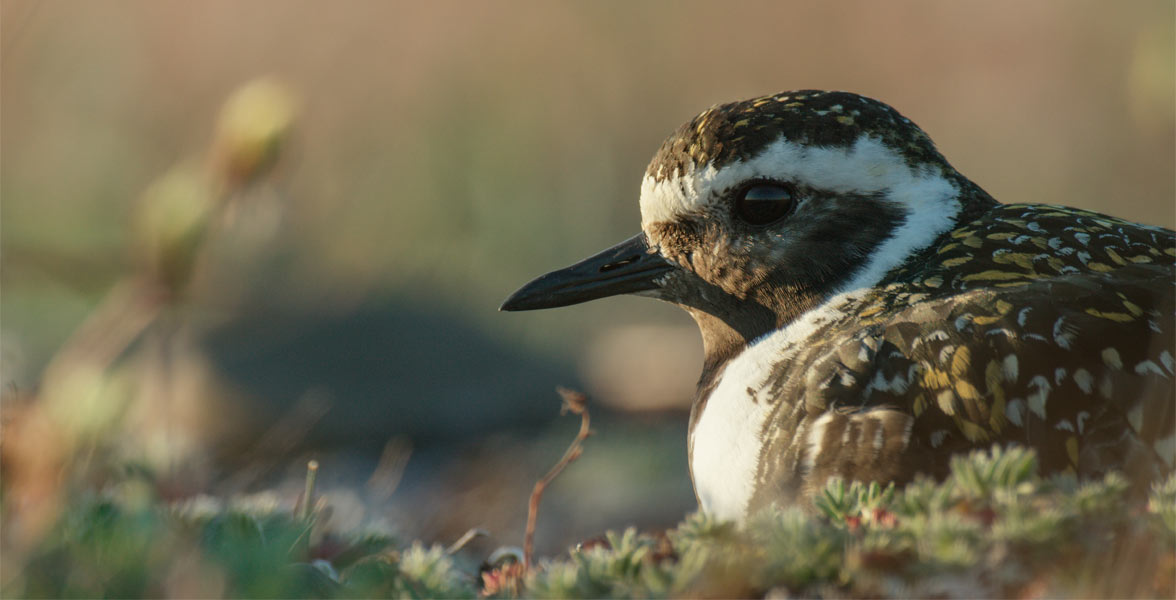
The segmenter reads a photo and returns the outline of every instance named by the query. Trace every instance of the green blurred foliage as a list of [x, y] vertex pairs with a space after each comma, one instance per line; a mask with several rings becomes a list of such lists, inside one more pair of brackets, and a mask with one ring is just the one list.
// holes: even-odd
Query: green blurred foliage
[[[1080, 485], [1068, 477], [1039, 478], [1031, 451], [995, 449], [954, 460], [951, 477], [939, 484], [924, 479], [900, 489], [830, 481], [810, 513], [797, 508], [767, 511], [741, 529], [696, 513], [666, 533], [610, 532], [600, 540], [557, 558], [546, 559], [523, 578], [523, 597], [610, 598], [789, 595], [831, 597], [1170, 597], [1176, 589], [1176, 530], [1171, 521], [1176, 475], [1155, 486], [1146, 504], [1130, 494], [1118, 474]], [[339, 597], [461, 598], [477, 596], [487, 578], [466, 553], [399, 540], [377, 531], [333, 530], [323, 507], [304, 520], [270, 502], [244, 498], [226, 505], [206, 497], [170, 506], [152, 497], [133, 479], [104, 494], [75, 498], [55, 532], [45, 539], [26, 568], [4, 588], [5, 597]]]

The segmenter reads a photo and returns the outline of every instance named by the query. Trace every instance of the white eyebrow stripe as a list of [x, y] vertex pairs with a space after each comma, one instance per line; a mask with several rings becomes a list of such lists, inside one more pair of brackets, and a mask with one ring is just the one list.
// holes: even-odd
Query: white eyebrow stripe
[[752, 178], [767, 177], [789, 180], [838, 193], [871, 194], [908, 188], [927, 179], [931, 173], [917, 172], [908, 165], [902, 155], [887, 146], [878, 138], [862, 135], [849, 147], [810, 147], [783, 139], [776, 140], [757, 156], [749, 160], [738, 160], [718, 169], [709, 164], [659, 181], [648, 175], [643, 180], [640, 202], [643, 226], [659, 222], [673, 221], [678, 216], [697, 211], [713, 200], [712, 195]]

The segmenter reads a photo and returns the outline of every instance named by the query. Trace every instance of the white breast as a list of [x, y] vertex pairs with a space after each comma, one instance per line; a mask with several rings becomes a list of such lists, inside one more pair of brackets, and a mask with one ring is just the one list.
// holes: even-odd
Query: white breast
[[767, 398], [764, 393], [768, 379], [780, 362], [789, 360], [820, 325], [844, 315], [838, 307], [856, 295], [845, 293], [832, 298], [822, 306], [808, 312], [786, 327], [765, 336], [754, 342], [728, 364], [711, 394], [692, 433], [692, 453], [690, 463], [695, 486], [703, 511], [720, 519], [740, 521], [746, 516], [746, 510], [755, 490], [756, 476], [766, 422], [782, 398]]
[[762, 439], [760, 433], [771, 408], [766, 402], [754, 402], [748, 393], [746, 384], [740, 387], [737, 378], [724, 377], [713, 391], [692, 433], [693, 439], [691, 469], [702, 510], [708, 514], [724, 520], [741, 520], [754, 491], [755, 479]]

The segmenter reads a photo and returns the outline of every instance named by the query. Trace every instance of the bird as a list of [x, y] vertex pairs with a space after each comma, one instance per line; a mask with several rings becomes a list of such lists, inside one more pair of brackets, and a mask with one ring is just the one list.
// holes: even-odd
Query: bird
[[921, 476], [946, 478], [952, 456], [998, 445], [1021, 445], [1035, 450], [1040, 471], [1094, 478], [1118, 470], [1142, 486], [1172, 472], [1176, 456], [1176, 400], [1174, 396], [1176, 237], [1174, 231], [1062, 205], [1000, 202], [950, 165], [924, 130], [885, 103], [846, 91], [798, 90], [713, 106], [682, 125], [663, 142], [646, 169], [640, 188], [641, 233], [576, 264], [536, 278], [507, 298], [500, 310], [517, 311], [565, 306], [622, 293], [676, 303], [694, 318], [702, 334], [704, 361], [689, 419], [687, 446], [691, 479], [702, 511], [723, 520], [744, 521], [769, 506], [802, 505], [833, 479], [902, 484]]

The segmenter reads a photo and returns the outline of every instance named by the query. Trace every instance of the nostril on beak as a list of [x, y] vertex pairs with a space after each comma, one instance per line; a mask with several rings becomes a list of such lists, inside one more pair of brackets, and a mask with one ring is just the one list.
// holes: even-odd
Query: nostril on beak
[[631, 256], [621, 260], [603, 265], [597, 270], [602, 273], [614, 270], [630, 264], [638, 260], [639, 256]]

